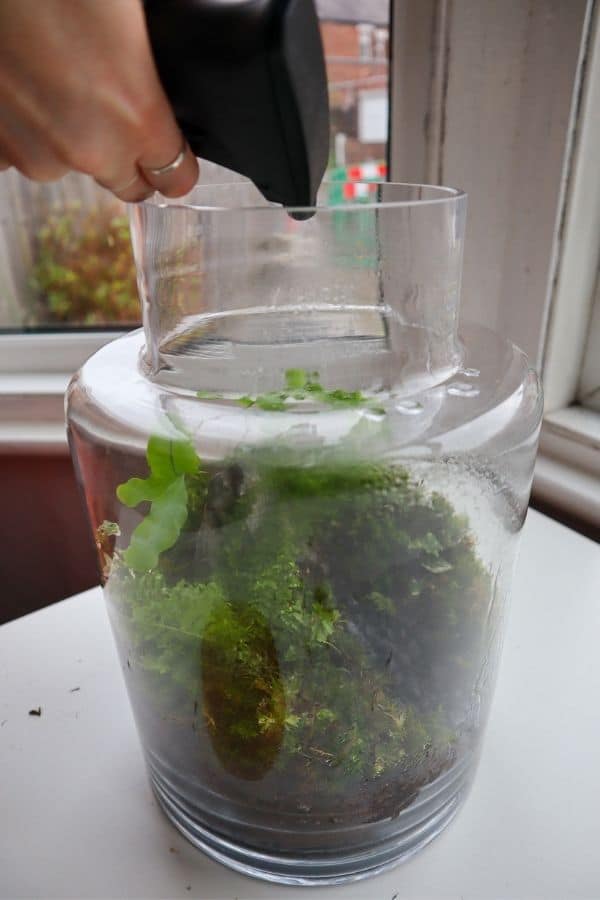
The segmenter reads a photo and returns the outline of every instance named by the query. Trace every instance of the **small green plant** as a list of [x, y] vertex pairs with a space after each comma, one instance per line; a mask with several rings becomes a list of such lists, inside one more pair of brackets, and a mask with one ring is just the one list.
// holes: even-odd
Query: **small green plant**
[[[253, 450], [219, 465], [201, 463], [190, 441], [152, 437], [147, 448], [148, 476], [129, 479], [116, 490], [119, 500], [128, 507], [140, 507], [144, 517], [124, 540], [105, 522], [101, 534], [117, 541], [107, 587], [127, 637], [131, 663], [142, 675], [159, 717], [199, 732], [196, 765], [213, 783], [225, 774], [250, 782], [272, 772], [282, 778], [286, 795], [307, 808], [334, 802], [350, 809], [371, 785], [366, 815], [396, 814], [401, 805], [453, 761], [458, 727], [466, 714], [478, 669], [491, 586], [489, 575], [477, 557], [468, 524], [438, 493], [428, 493], [403, 467], [342, 459], [324, 448], [310, 466], [295, 462], [277, 450]], [[344, 392], [323, 390], [314, 376], [289, 369], [282, 397], [318, 394], [324, 403], [346, 401]], [[210, 745], [221, 769], [217, 771], [205, 746]]]
[[123, 556], [124, 563], [137, 572], [153, 569], [157, 565], [160, 554], [175, 544], [188, 517], [188, 489], [185, 476], [194, 476], [199, 470], [199, 460], [190, 442], [185, 440], [170, 440], [156, 436], [149, 438], [147, 449], [147, 459], [150, 475], [145, 479], [133, 478], [117, 488], [117, 497], [127, 507], [136, 507], [145, 502], [150, 503], [150, 511], [132, 533], [129, 545]]
[[[237, 402], [245, 408], [255, 407], [268, 412], [279, 412], [289, 408], [290, 401], [310, 401], [330, 407], [340, 409], [364, 407], [383, 414], [383, 408], [371, 398], [366, 397], [359, 391], [348, 391], [340, 389], [326, 390], [321, 385], [318, 372], [307, 373], [304, 369], [293, 368], [285, 372], [285, 388], [279, 391], [269, 392], [254, 396], [245, 395], [239, 398]], [[220, 399], [221, 395], [206, 391], [198, 391], [197, 396], [201, 399]]]
[[35, 321], [90, 325], [119, 323], [136, 324], [140, 318], [140, 309], [136, 286], [136, 277], [127, 218], [112, 206], [85, 211], [75, 206], [63, 212], [50, 214], [38, 233], [36, 255], [30, 282], [38, 297], [37, 306], [34, 312]]

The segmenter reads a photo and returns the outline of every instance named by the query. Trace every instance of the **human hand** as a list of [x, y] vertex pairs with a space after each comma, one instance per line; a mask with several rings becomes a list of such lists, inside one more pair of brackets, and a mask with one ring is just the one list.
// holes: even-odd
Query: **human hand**
[[[42, 182], [59, 178], [70, 170], [87, 173], [125, 202], [139, 201], [157, 190], [173, 198], [187, 193], [198, 180], [198, 165], [177, 124], [154, 65], [141, 0], [0, 0], [0, 170], [14, 166], [28, 177]], [[182, 163], [162, 174], [153, 171], [171, 164], [183, 150]]]

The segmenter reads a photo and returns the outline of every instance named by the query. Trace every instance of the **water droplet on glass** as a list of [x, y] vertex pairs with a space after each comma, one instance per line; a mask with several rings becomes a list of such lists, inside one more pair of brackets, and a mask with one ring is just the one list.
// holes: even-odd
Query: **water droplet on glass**
[[453, 396], [458, 396], [467, 398], [479, 396], [480, 390], [468, 383], [456, 381], [447, 386], [447, 393]]
[[477, 378], [480, 374], [480, 370], [476, 368], [464, 368], [459, 370], [459, 373], [464, 376], [470, 378]]
[[419, 414], [423, 411], [423, 407], [420, 402], [412, 400], [406, 400], [396, 404], [396, 409], [400, 414], [413, 415]]
[[363, 418], [373, 421], [380, 422], [385, 416], [385, 411], [382, 409], [365, 409], [362, 413]]

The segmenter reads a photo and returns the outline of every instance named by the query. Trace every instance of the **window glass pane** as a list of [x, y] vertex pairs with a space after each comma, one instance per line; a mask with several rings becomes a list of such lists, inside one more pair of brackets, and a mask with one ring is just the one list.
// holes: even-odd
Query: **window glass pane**
[[317, 0], [317, 6], [321, 20], [329, 86], [331, 135], [330, 150], [330, 177], [341, 179], [360, 180], [385, 177], [387, 156], [389, 87], [389, 0]]
[[0, 330], [12, 330], [83, 328], [103, 329], [109, 326], [129, 327], [138, 323], [140, 314], [125, 206], [99, 187], [89, 177], [73, 174], [53, 184], [36, 184], [11, 171], [0, 175]]
[[[53, 184], [34, 184], [13, 171], [0, 173], [0, 332], [127, 328], [139, 324], [140, 314], [125, 206], [85, 176], [73, 174]], [[331, 129], [329, 178], [341, 184], [331, 189], [330, 201], [335, 202], [336, 191], [344, 191], [344, 200], [353, 195], [352, 183], [342, 188], [341, 183], [377, 179], [387, 176], [389, 0], [317, 0], [327, 65], [331, 115]], [[223, 170], [209, 164], [202, 165], [202, 181], [223, 180]]]

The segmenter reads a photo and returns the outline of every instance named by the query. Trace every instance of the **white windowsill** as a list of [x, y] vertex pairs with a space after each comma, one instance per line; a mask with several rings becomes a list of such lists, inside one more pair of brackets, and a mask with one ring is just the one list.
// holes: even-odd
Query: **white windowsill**
[[30, 423], [11, 423], [0, 423], [0, 455], [55, 456], [68, 456], [68, 448], [65, 425], [50, 422]]
[[43, 455], [68, 455], [68, 450], [64, 414], [64, 395], [72, 374], [100, 347], [120, 336], [123, 332], [74, 332], [0, 335], [0, 454]]
[[545, 415], [540, 442], [540, 454], [556, 461], [567, 465], [572, 469], [586, 473], [600, 486], [600, 413], [575, 405]]
[[22, 377], [23, 372], [42, 375], [75, 372], [98, 348], [125, 333], [121, 331], [94, 331], [90, 332], [65, 331], [61, 332], [0, 334], [0, 379], [11, 374]]
[[68, 451], [64, 414], [64, 395], [71, 376], [66, 373], [46, 373], [18, 374], [0, 374], [0, 454], [37, 455], [67, 455]]
[[600, 526], [600, 482], [596, 476], [540, 453], [536, 462], [535, 473], [532, 496], [537, 500], [544, 501], [572, 516], [592, 525]]
[[548, 503], [590, 524], [600, 526], [600, 414], [580, 406], [571, 406], [546, 415], [542, 429], [539, 454], [536, 464], [533, 492], [534, 498]]

